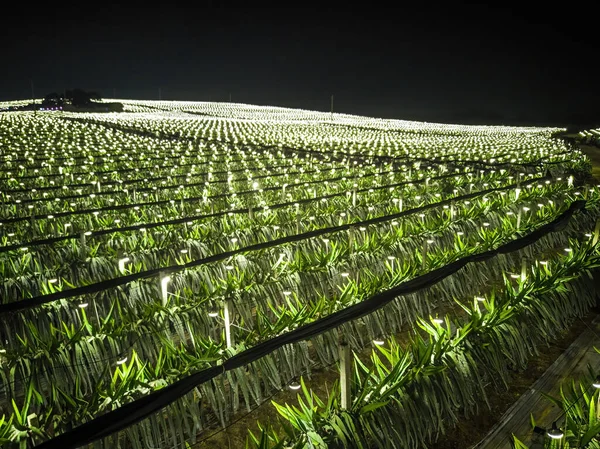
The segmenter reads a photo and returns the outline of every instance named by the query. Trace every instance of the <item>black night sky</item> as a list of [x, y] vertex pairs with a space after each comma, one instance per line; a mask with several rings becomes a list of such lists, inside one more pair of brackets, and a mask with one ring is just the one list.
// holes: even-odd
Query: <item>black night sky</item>
[[600, 61], [600, 34], [596, 29], [592, 11], [566, 4], [556, 11], [546, 3], [546, 9], [453, 4], [440, 9], [433, 4], [384, 10], [369, 2], [354, 10], [349, 2], [338, 8], [227, 8], [205, 3], [195, 8], [178, 8], [166, 2], [160, 8], [113, 6], [41, 9], [37, 7], [4, 17], [0, 33], [3, 65], [0, 71], [0, 100], [31, 98], [31, 79], [37, 96], [74, 87], [97, 91], [105, 97], [158, 99], [160, 87], [163, 99], [213, 101], [228, 101], [265, 104], [329, 111], [330, 94], [335, 96], [335, 111], [394, 118], [462, 123], [600, 126], [600, 89], [596, 83]]

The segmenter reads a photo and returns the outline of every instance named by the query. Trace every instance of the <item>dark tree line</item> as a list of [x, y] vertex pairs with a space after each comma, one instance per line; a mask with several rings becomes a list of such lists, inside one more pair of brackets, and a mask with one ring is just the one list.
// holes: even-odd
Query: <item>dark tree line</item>
[[74, 89], [72, 90], [67, 90], [62, 94], [60, 94], [53, 92], [45, 96], [42, 104], [46, 106], [63, 106], [67, 104], [70, 104], [74, 106], [90, 106], [94, 101], [101, 100], [101, 98], [99, 94], [95, 92], [87, 92], [81, 89]]

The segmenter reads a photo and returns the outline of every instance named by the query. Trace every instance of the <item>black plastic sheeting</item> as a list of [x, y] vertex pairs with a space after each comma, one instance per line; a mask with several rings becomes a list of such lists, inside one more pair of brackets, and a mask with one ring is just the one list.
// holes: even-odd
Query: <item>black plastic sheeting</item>
[[34, 449], [66, 449], [75, 448], [88, 444], [122, 430], [141, 421], [175, 401], [196, 387], [226, 372], [246, 365], [261, 358], [283, 346], [308, 339], [378, 310], [396, 298], [431, 286], [456, 272], [469, 263], [485, 261], [498, 255], [514, 252], [534, 243], [549, 233], [563, 230], [576, 212], [584, 209], [586, 201], [574, 201], [568, 209], [554, 220], [525, 236], [505, 244], [494, 250], [466, 257], [380, 293], [366, 300], [299, 328], [263, 342], [224, 361], [222, 365], [209, 368], [180, 380], [171, 385], [96, 418], [39, 445]]
[[[247, 213], [249, 208], [244, 208], [194, 216], [187, 216], [182, 218], [150, 223], [91, 231], [90, 238], [103, 235], [119, 232], [135, 231], [141, 228], [151, 229], [157, 227], [176, 224], [180, 224], [191, 221], [223, 216], [231, 212], [236, 213]], [[22, 247], [32, 247], [56, 243], [60, 241], [70, 240], [80, 238], [80, 233], [63, 236], [36, 240], [0, 247], [0, 253], [17, 250]], [[101, 212], [112, 210], [124, 210], [136, 206], [150, 206], [170, 203], [168, 199], [151, 202], [111, 206], [95, 209], [88, 209], [71, 212], [57, 213], [54, 217]], [[371, 190], [383, 190], [393, 187], [403, 186], [409, 184], [419, 184], [426, 183], [425, 179], [408, 181], [376, 187], [357, 189], [356, 193], [362, 193]], [[271, 211], [292, 206], [297, 203], [302, 204], [314, 202], [316, 198], [308, 198], [271, 205], [269, 207]], [[340, 197], [346, 195], [346, 191], [320, 196], [316, 199]], [[433, 181], [454, 177], [455, 173], [431, 178], [428, 180]], [[188, 202], [201, 201], [204, 197], [190, 197], [178, 201]], [[10, 223], [31, 220], [31, 217], [15, 217]], [[219, 194], [208, 197], [209, 199], [228, 198], [231, 194]], [[280, 187], [269, 187], [262, 190], [267, 191], [281, 190]], [[238, 196], [255, 192], [253, 191], [238, 191]], [[47, 217], [47, 214], [42, 216], [33, 216], [33, 220]], [[322, 183], [320, 180], [307, 182], [306, 184]], [[339, 181], [342, 177], [330, 179]], [[382, 176], [390, 172], [381, 172]], [[296, 186], [301, 184], [293, 184], [288, 187]], [[8, 223], [8, 221], [0, 221], [0, 223]]]
[[494, 192], [505, 191], [530, 184], [550, 179], [549, 175], [506, 186], [492, 188], [455, 197], [385, 216], [333, 227], [323, 228], [316, 230], [284, 237], [251, 245], [232, 251], [223, 252], [189, 262], [185, 264], [152, 269], [87, 285], [64, 290], [49, 294], [2, 304], [0, 304], [0, 315], [5, 313], [16, 312], [37, 307], [57, 300], [75, 297], [82, 295], [95, 293], [142, 279], [162, 274], [166, 275], [209, 263], [225, 260], [238, 254], [265, 249], [341, 231], [384, 222], [451, 204], [456, 201], [466, 200]]
[[[165, 204], [169, 204], [171, 200], [167, 199], [165, 200], [153, 201], [142, 203], [132, 203], [108, 206], [92, 209], [83, 209], [71, 211], [55, 213], [53, 217], [62, 217], [74, 215], [79, 215], [91, 213], [96, 211], [100, 212], [129, 209], [134, 206], [148, 206]], [[45, 213], [44, 215], [22, 216], [4, 219], [0, 220], [0, 223], [9, 224], [26, 221], [33, 219], [44, 219], [48, 217]], [[123, 194], [123, 190], [116, 190], [106, 191], [93, 193], [98, 196], [105, 195]], [[20, 200], [22, 204], [53, 200], [45, 198], [38, 198], [34, 199], [26, 199]], [[77, 195], [71, 195], [57, 198], [63, 200], [88, 197], [89, 193]], [[176, 201], [191, 202], [202, 200], [204, 196], [183, 198]], [[154, 193], [153, 188], [132, 188], [139, 194], [146, 192], [150, 193]], [[322, 180], [311, 180], [303, 183], [291, 184], [289, 187], [306, 184], [313, 184], [322, 183]], [[230, 192], [210, 196], [209, 199], [222, 198], [231, 196]], [[188, 183], [186, 187], [200, 186], [204, 186], [206, 182], [199, 182], [195, 183]], [[265, 191], [276, 191], [280, 189], [279, 185], [262, 189]], [[347, 176], [341, 176], [334, 178], [329, 178], [329, 181], [334, 181], [341, 180]], [[253, 191], [238, 191], [237, 194], [242, 195], [253, 193]], [[261, 179], [273, 175], [260, 175], [252, 179]], [[378, 173], [372, 173], [363, 177], [375, 177]], [[314, 173], [317, 171], [305, 171], [304, 174]], [[392, 172], [380, 172], [381, 176]], [[299, 172], [294, 172], [289, 175], [301, 174]], [[443, 176], [445, 177], [456, 176], [453, 174]], [[168, 188], [175, 188], [171, 184]], [[217, 181], [224, 183], [227, 181]]]

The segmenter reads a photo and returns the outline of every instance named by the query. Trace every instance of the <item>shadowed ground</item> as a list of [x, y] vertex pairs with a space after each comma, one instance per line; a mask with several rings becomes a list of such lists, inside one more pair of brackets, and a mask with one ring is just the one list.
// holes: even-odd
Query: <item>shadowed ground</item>
[[538, 440], [533, 432], [529, 421], [532, 414], [538, 426], [547, 429], [551, 427], [553, 422], [561, 417], [563, 411], [545, 398], [542, 393], [555, 397], [560, 397], [560, 386], [574, 381], [585, 381], [589, 366], [593, 372], [600, 372], [600, 354], [593, 348], [600, 344], [600, 315], [588, 327], [581, 325], [584, 329], [580, 336], [566, 349], [546, 371], [517, 402], [510, 407], [497, 424], [480, 443], [473, 447], [477, 449], [499, 449], [510, 448], [513, 434], [533, 449], [541, 446], [537, 446]]
[[[538, 426], [546, 428], [551, 427], [553, 421], [561, 416], [561, 411], [547, 399], [543, 397], [542, 392], [555, 397], [560, 397], [560, 385], [574, 381], [584, 381], [589, 367], [596, 373], [600, 373], [600, 354], [593, 348], [600, 346], [600, 317], [598, 317], [588, 326], [582, 326], [583, 332], [556, 360], [536, 382], [503, 414], [501, 418], [490, 431], [473, 449], [497, 449], [510, 448], [513, 434], [533, 449], [543, 446], [542, 439], [533, 434], [530, 422], [530, 414], [534, 417]], [[600, 182], [600, 148], [584, 144], [578, 144], [579, 148], [590, 158], [592, 165], [592, 170], [591, 174], [595, 181]], [[568, 138], [577, 138], [577, 135], [564, 135]]]

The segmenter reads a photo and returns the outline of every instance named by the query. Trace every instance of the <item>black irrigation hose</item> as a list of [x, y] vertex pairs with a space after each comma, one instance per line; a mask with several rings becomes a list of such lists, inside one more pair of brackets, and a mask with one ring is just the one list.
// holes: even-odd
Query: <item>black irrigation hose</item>
[[[123, 190], [106, 190], [98, 192], [88, 192], [76, 195], [71, 195], [60, 197], [46, 198], [19, 199], [20, 203], [12, 202], [2, 202], [0, 205], [7, 205], [24, 204], [56, 201], [56, 198], [60, 200], [65, 200], [89, 197], [90, 193], [99, 196], [104, 196], [118, 194], [124, 194]], [[273, 178], [288, 175], [310, 174], [326, 172], [331, 169], [308, 170], [303, 172], [280, 172], [273, 174], [266, 173], [255, 176], [253, 179]], [[156, 190], [152, 187], [143, 187], [137, 188], [133, 185], [133, 189], [139, 193], [146, 192], [152, 193]], [[161, 190], [179, 189], [180, 184], [171, 184], [164, 186], [160, 186]], [[194, 187], [205, 186], [207, 181], [202, 181], [193, 183], [189, 183], [184, 187]], [[215, 180], [211, 184], [224, 184], [229, 181], [225, 179]], [[241, 177], [237, 179], [232, 179], [232, 182], [244, 182], [248, 180]], [[287, 168], [291, 166], [283, 165], [281, 166], [276, 166], [273, 168]], [[342, 169], [346, 168], [341, 166], [331, 168]], [[208, 175], [208, 173], [200, 173], [198, 177], [201, 175]], [[161, 177], [155, 179], [169, 179], [166, 177]], [[111, 184], [118, 183], [118, 181], [110, 181]], [[131, 180], [133, 182], [137, 182], [141, 179]], [[89, 184], [83, 184], [88, 187], [92, 186]], [[13, 193], [10, 191], [5, 191], [5, 193]], [[148, 178], [148, 182], [152, 180], [152, 178]], [[183, 175], [176, 175], [178, 177]]]
[[[34, 161], [47, 161], [52, 160], [57, 161], [62, 160], [71, 161], [80, 159], [89, 160], [88, 156], [92, 156], [94, 159], [90, 165], [102, 165], [103, 160], [99, 159], [107, 157], [107, 153], [95, 153], [84, 156], [72, 156], [68, 158], [64, 157], [42, 158], [33, 158]], [[128, 159], [117, 159], [113, 162], [129, 162], [131, 163], [144, 161], [153, 162], [159, 161], [164, 162], [165, 159], [180, 159], [182, 155], [173, 155], [166, 153], [164, 157], [158, 157], [154, 156], [141, 159], [136, 159], [132, 160]], [[39, 169], [43, 169], [47, 166], [41, 165], [24, 165], [24, 170]], [[16, 164], [16, 163], [29, 161], [32, 159], [13, 159], [1, 161], [7, 163]], [[5, 168], [3, 167], [0, 172], [7, 171], [11, 171], [15, 170], [15, 167], [11, 167]], [[1, 179], [11, 179], [9, 178], [0, 178]], [[126, 153], [124, 149], [122, 153]], [[16, 169], [20, 169], [18, 166]]]
[[[232, 146], [238, 145], [230, 141], [222, 141], [217, 139], [206, 137], [196, 137], [182, 136], [180, 133], [170, 134], [160, 132], [155, 133], [138, 128], [128, 126], [95, 119], [87, 119], [75, 117], [60, 117], [61, 120], [74, 121], [86, 124], [95, 124], [99, 126], [103, 126], [110, 129], [115, 129], [126, 134], [128, 133], [145, 137], [155, 138], [159, 140], [184, 141], [195, 143], [199, 141], [210, 143], [222, 144]], [[322, 157], [330, 152], [325, 152], [312, 150], [298, 149], [291, 147], [281, 147], [278, 145], [265, 145], [254, 143], [243, 143], [242, 146], [252, 148], [259, 149], [263, 151], [273, 149], [295, 152], [297, 151], [314, 154]], [[219, 117], [214, 117], [217, 119], [223, 119]], [[340, 157], [332, 156], [335, 159]]]
[[[18, 179], [37, 179], [41, 176], [46, 177], [63, 177], [72, 175], [75, 176], [90, 175], [90, 172], [77, 172], [75, 173], [67, 173], [63, 174], [55, 173], [32, 176], [22, 176]], [[182, 168], [203, 165], [209, 165], [209, 162], [215, 162], [212, 159], [208, 161], [198, 161], [194, 163], [172, 165], [168, 166], [162, 166], [161, 169], [174, 168]], [[136, 159], [132, 161], [128, 159], [119, 159], [110, 163], [125, 162], [131, 164], [138, 162], [148, 162], [158, 160], [164, 162], [164, 158], [154, 158], [154, 160], [148, 159]], [[119, 170], [99, 171], [93, 171], [97, 175], [120, 173], [135, 171], [135, 168], [124, 168]], [[223, 164], [221, 163], [241, 162], [247, 159], [243, 158], [233, 158], [230, 160], [218, 159], [216, 163]], [[245, 168], [230, 170], [223, 170], [211, 173], [218, 174], [233, 172], [242, 172], [246, 170]], [[50, 187], [37, 187], [37, 190], [44, 190], [61, 189], [63, 186], [54, 186]], [[4, 191], [3, 193], [28, 192], [27, 188]], [[67, 184], [68, 187], [89, 186], [89, 182], [82, 184]], [[268, 162], [270, 158], [267, 157], [263, 158], [254, 158], [253, 162], [259, 161]], [[134, 180], [127, 180], [123, 182], [130, 184], [143, 179], [142, 177]], [[25, 167], [26, 170], [31, 169], [43, 169], [43, 166], [35, 166], [31, 167]], [[171, 175], [171, 177], [184, 177], [189, 175], [183, 174]], [[272, 166], [272, 168], [290, 167], [290, 164], [278, 166]], [[103, 166], [105, 162], [101, 161], [93, 164], [97, 166]], [[9, 181], [13, 178], [0, 178], [0, 182], [5, 181]], [[159, 178], [148, 178], [149, 180], [158, 179], [166, 179], [167, 175]], [[184, 153], [183, 157], [194, 160], [194, 156], [186, 156]], [[213, 153], [211, 155], [225, 155], [229, 153]], [[209, 172], [196, 173], [196, 175], [204, 175]], [[253, 167], [252, 170], [258, 170], [263, 167]], [[177, 159], [177, 156], [168, 156], [173, 159]], [[267, 147], [271, 149], [280, 149], [277, 147]], [[202, 155], [208, 158], [208, 153]], [[144, 166], [143, 168], [154, 168], [152, 167]], [[15, 170], [15, 168], [10, 168], [6, 170]], [[180, 155], [178, 161], [183, 156]]]
[[[349, 158], [369, 159], [382, 159], [394, 161], [403, 160], [417, 161], [435, 164], [445, 164], [454, 165], [459, 164], [463, 165], [466, 164], [481, 165], [489, 167], [511, 166], [532, 167], [539, 167], [543, 161], [551, 156], [545, 156], [531, 162], [525, 163], [499, 162], [490, 163], [479, 160], [447, 160], [435, 158], [412, 157], [407, 155], [399, 156], [378, 155], [368, 156], [359, 156], [339, 151], [336, 152]], [[291, 147], [281, 147], [296, 151], [301, 151], [305, 152], [326, 154], [329, 152], [321, 152], [313, 150], [299, 149]], [[551, 157], [564, 154], [571, 154], [570, 150], [552, 155]], [[393, 133], [403, 132], [403, 130], [379, 130], [386, 132], [395, 132]], [[344, 124], [336, 124], [328, 123], [329, 125], [344, 127], [351, 126]], [[495, 159], [514, 153], [503, 153], [496, 156]], [[565, 161], [547, 162], [546, 164], [557, 164], [562, 163]], [[360, 126], [355, 126], [362, 129], [370, 129], [375, 130], [375, 128]]]
[[[164, 159], [173, 159], [180, 160], [182, 156], [188, 158], [193, 159], [197, 156], [187, 156], [182, 148], [178, 154], [172, 155], [167, 152], [163, 158], [155, 158], [130, 159], [128, 158], [114, 159], [111, 163], [125, 162], [130, 164], [142, 162], [149, 162], [154, 163], [157, 161], [164, 161]], [[34, 158], [34, 160], [46, 161], [53, 160], [55, 161], [62, 160], [88, 159], [88, 156], [73, 156], [69, 158], [60, 157], [46, 158]], [[100, 153], [92, 155], [94, 158], [103, 159], [98, 161], [94, 160], [94, 165], [103, 165], [107, 153]], [[225, 152], [216, 152], [201, 153], [200, 155], [206, 157], [216, 155], [228, 155], [231, 153]], [[5, 162], [16, 163], [31, 160], [29, 159], [12, 159], [2, 161]], [[24, 169], [43, 169], [47, 167], [39, 165], [40, 166], [25, 166]], [[112, 173], [114, 170], [108, 171], [98, 171], [94, 173], [101, 174]], [[232, 158], [230, 162], [241, 162], [243, 158]], [[38, 178], [39, 174], [35, 176], [27, 176], [21, 177], [21, 179], [34, 178]], [[200, 162], [194, 165], [208, 165], [208, 161]], [[78, 172], [73, 175], [80, 175], [89, 174], [89, 172]], [[134, 168], [117, 170], [117, 172], [134, 170]], [[179, 167], [190, 166], [194, 164], [178, 164]], [[43, 176], [63, 176], [60, 174], [47, 174]], [[122, 152], [116, 154], [126, 154], [126, 149], [123, 149]], [[8, 180], [11, 178], [0, 178], [0, 181]], [[271, 149], [279, 149], [279, 147], [272, 146]], [[5, 171], [11, 170], [11, 168], [0, 170]]]
[[[122, 173], [135, 171], [135, 167], [130, 168], [124, 168], [109, 170], [94, 171], [94, 175], [105, 175], [117, 173]], [[130, 164], [149, 161], [148, 159], [137, 159], [133, 160], [125, 159], [116, 159], [110, 163], [116, 163], [123, 162]], [[196, 159], [198, 163], [182, 164], [177, 164], [177, 168], [181, 168], [194, 166], [209, 165], [209, 162], [201, 161]], [[55, 177], [64, 177], [66, 174], [54, 173], [46, 173], [42, 175], [46, 178]], [[20, 176], [19, 179], [36, 179], [40, 177], [39, 173], [38, 175]], [[72, 172], [73, 176], [79, 176], [90, 175], [89, 171], [85, 172]], [[241, 158], [232, 159], [228, 162], [241, 162], [245, 159]], [[166, 166], [164, 165], [159, 168], [164, 169], [175, 168], [175, 165], [170, 165]], [[10, 177], [0, 178], [0, 182], [10, 181]], [[149, 167], [143, 166], [136, 164], [137, 168], [153, 168]], [[210, 154], [211, 157], [214, 154], [228, 154], [215, 152]], [[216, 161], [220, 163], [224, 162], [223, 158]], [[37, 166], [32, 168], [47, 168], [45, 167]], [[104, 161], [95, 165], [103, 165]], [[189, 156], [190, 159], [194, 159], [194, 156]], [[205, 158], [209, 156], [204, 153]], [[68, 173], [69, 176], [72, 173]]]
[[[411, 158], [410, 161], [420, 161], [435, 164], [444, 164], [453, 165], [460, 164], [461, 166], [468, 165], [475, 165], [489, 167], [502, 167], [504, 166], [520, 168], [538, 168], [543, 165], [550, 165], [563, 164], [565, 161], [558, 161], [544, 162], [545, 159], [565, 154], [571, 154], [571, 150], [562, 152], [542, 157], [533, 161], [525, 163], [501, 162], [487, 162], [479, 160], [463, 160], [441, 159], [436, 158], [432, 159], [420, 158]], [[380, 156], [374, 156], [375, 158], [396, 160], [400, 158], [398, 157], [382, 155]]]
[[[2, 191], [3, 194], [25, 193], [30, 192], [34, 188], [39, 191], [61, 190], [65, 186], [70, 189], [74, 189], [78, 187], [83, 187], [94, 188], [92, 184], [90, 182], [77, 184], [67, 184], [41, 187], [37, 186], [33, 186], [22, 188]], [[164, 180], [171, 178], [175, 179], [180, 178], [186, 178], [191, 176], [186, 173], [167, 175], [122, 180], [122, 185]], [[284, 165], [277, 165], [266, 167], [252, 167], [247, 170], [254, 172], [269, 169], [292, 168], [289, 163]], [[216, 175], [244, 172], [248, 169], [244, 167], [239, 169], [227, 170], [214, 171], [209, 174]], [[192, 174], [195, 178], [207, 176], [209, 172], [201, 172]], [[295, 174], [314, 173], [315, 170], [311, 171], [286, 173], [280, 175], [290, 174], [289, 175]], [[111, 184], [118, 183], [118, 180], [106, 180], [102, 183]], [[277, 176], [281, 174], [276, 172], [276, 174], [262, 175], [257, 176], [257, 178], [271, 176]], [[184, 164], [177, 167], [179, 168], [192, 166], [198, 164]], [[331, 168], [346, 168], [343, 164]], [[234, 182], [243, 181], [247, 179], [233, 179]], [[217, 180], [213, 182], [227, 182], [227, 180]], [[71, 176], [66, 173], [61, 175], [62, 177]], [[330, 170], [330, 168], [319, 170], [324, 171]], [[115, 193], [120, 191], [111, 191]], [[46, 197], [41, 200], [47, 200]], [[292, 167], [296, 168], [297, 164]]]
[[[132, 349], [136, 342], [145, 337], [151, 335], [166, 331], [170, 331], [171, 321], [167, 326], [144, 333], [137, 333], [132, 343], [131, 342], [127, 348], [122, 349], [120, 353], [116, 356], [109, 356], [102, 359], [95, 359], [92, 363], [97, 366], [100, 363], [106, 363], [116, 358], [120, 358], [127, 354]], [[314, 280], [310, 281], [303, 281], [303, 286], [312, 286], [316, 288], [322, 287], [323, 283], [318, 280]], [[85, 363], [80, 363], [65, 365], [58, 368], [59, 369], [73, 368], [77, 366], [85, 366], [87, 362]], [[29, 377], [27, 381], [21, 383], [26, 384], [36, 375], [38, 376], [48, 371], [46, 370], [37, 373], [34, 369]], [[203, 306], [204, 302], [198, 302], [185, 309], [187, 311], [199, 308]], [[250, 298], [243, 301], [237, 301], [235, 305], [249, 305], [255, 301]], [[177, 328], [190, 320], [184, 321], [173, 325]], [[13, 385], [17, 383], [17, 380], [9, 383], [8, 385]], [[4, 391], [1, 387], [0, 389], [0, 395]]]
[[[153, 163], [162, 162], [166, 159], [180, 160], [182, 155], [170, 155], [166, 152], [164, 157], [150, 157], [142, 159], [135, 159], [131, 160], [127, 159], [116, 159], [115, 162], [124, 162], [128, 163], [143, 162], [148, 162]], [[24, 165], [24, 170], [44, 169], [47, 166], [41, 165]], [[77, 159], [81, 159], [88, 160], [86, 156], [74, 156], [70, 158], [54, 158], [54, 160], [63, 159], [69, 161]], [[19, 167], [0, 167], [0, 172], [11, 172], [19, 169]], [[93, 154], [92, 156], [98, 159], [107, 155], [101, 153], [99, 154]], [[17, 163], [23, 161], [23, 158], [18, 160], [2, 161], [3, 162]], [[99, 161], [94, 160], [92, 165], [98, 166], [103, 164]], [[36, 160], [51, 160], [49, 159], [33, 159]], [[11, 178], [0, 178], [2, 180]]]
[[572, 216], [578, 211], [583, 210], [587, 201], [580, 200], [572, 203], [569, 208], [554, 220], [527, 235], [500, 246], [496, 249], [469, 256], [432, 271], [378, 294], [366, 300], [279, 336], [270, 339], [235, 355], [225, 361], [220, 365], [206, 369], [182, 379], [162, 389], [91, 420], [35, 447], [35, 449], [71, 449], [85, 445], [120, 431], [159, 411], [183, 396], [199, 385], [209, 381], [228, 371], [242, 367], [263, 357], [284, 346], [314, 337], [350, 321], [360, 318], [381, 308], [398, 297], [432, 286], [461, 269], [469, 263], [489, 260], [497, 255], [514, 252], [534, 243], [547, 234], [565, 229]]
[[[252, 144], [245, 144], [250, 147], [253, 146], [264, 150], [273, 149], [285, 150], [295, 152], [300, 152], [318, 155], [324, 155], [334, 153], [333, 158], [342, 156], [349, 159], [378, 159], [376, 160], [387, 159], [394, 162], [400, 159], [407, 159], [409, 156], [404, 156], [398, 157], [382, 155], [366, 156], [360, 156], [336, 150], [321, 151], [285, 146], [263, 145], [254, 143]], [[109, 122], [91, 120], [92, 123], [109, 128], [116, 128], [122, 132], [143, 135], [160, 139], [185, 140], [192, 142], [199, 140], [214, 143], [214, 142], [223, 143], [222, 141], [204, 137], [197, 137], [195, 138], [182, 136], [178, 134], [155, 134], [135, 128], [113, 124]], [[476, 164], [488, 166], [512, 166], [535, 167], [540, 164], [535, 162], [531, 163], [487, 163], [480, 161], [459, 160], [447, 161], [417, 157], [410, 160], [413, 161], [419, 161], [438, 165], [441, 163], [452, 165], [459, 164]], [[80, 121], [87, 124], [83, 119], [67, 117], [60, 117], [65, 120], [69, 120]], [[228, 145], [232, 142], [224, 142]]]
[[[83, 209], [72, 211], [53, 213], [54, 217], [62, 217], [70, 215], [77, 215], [88, 214], [96, 211], [103, 212], [113, 210], [121, 210], [135, 207], [136, 206], [150, 206], [170, 203], [171, 199], [154, 201], [143, 203], [130, 203], [112, 206], [108, 206], [92, 209]], [[40, 215], [22, 216], [3, 219], [0, 219], [0, 223], [6, 224], [36, 219], [46, 219], [48, 214]], [[320, 179], [291, 184], [287, 185], [290, 187], [300, 186], [306, 184], [317, 184], [326, 181], [331, 182], [352, 178], [352, 176], [346, 175], [333, 178]], [[127, 193], [121, 190], [119, 191], [91, 192], [97, 195], [120, 194]], [[90, 193], [65, 197], [57, 197], [61, 200], [89, 197]], [[175, 200], [178, 201], [191, 202], [201, 200], [204, 197], [188, 197]], [[384, 172], [375, 172], [364, 175], [363, 178], [389, 174], [389, 170]], [[262, 175], [254, 177], [253, 179], [261, 179], [271, 177], [287, 175], [285, 173], [270, 175]], [[235, 191], [235, 195], [243, 195], [257, 192], [255, 190]], [[134, 189], [137, 193], [141, 193], [145, 192], [154, 193], [154, 189], [150, 188], [145, 188], [141, 189]], [[231, 193], [223, 193], [210, 196], [206, 198], [218, 198], [231, 196]], [[263, 189], [263, 191], [272, 191], [280, 189], [282, 186], [271, 186]], [[50, 202], [55, 201], [55, 198], [41, 198], [33, 201], [46, 201]], [[188, 184], [186, 186], [200, 186], [205, 185], [205, 181], [200, 183]], [[175, 188], [175, 185], [161, 187], [161, 189]], [[213, 183], [226, 183], [226, 180], [213, 181]], [[316, 171], [305, 171], [304, 174], [311, 173], [316, 173]], [[292, 175], [300, 174], [298, 172], [286, 173]], [[435, 177], [430, 180], [442, 179], [442, 177]], [[452, 174], [443, 177], [455, 176], [457, 174]], [[22, 203], [27, 203], [27, 200], [22, 200]], [[0, 203], [0, 206], [8, 204], [6, 203]], [[413, 183], [422, 182], [414, 180]], [[322, 173], [329, 170], [321, 170]], [[235, 180], [237, 183], [241, 180]]]
[[451, 204], [458, 200], [465, 200], [498, 191], [502, 191], [537, 182], [549, 178], [546, 176], [529, 180], [525, 182], [502, 187], [488, 189], [464, 195], [458, 198], [452, 198], [429, 204], [416, 208], [384, 216], [328, 228], [324, 228], [251, 245], [235, 250], [216, 254], [184, 264], [158, 268], [132, 274], [58, 292], [3, 304], [0, 304], [0, 314], [19, 311], [29, 309], [62, 299], [88, 294], [96, 293], [110, 288], [114, 288], [138, 280], [148, 278], [162, 274], [166, 275], [202, 265], [227, 259], [233, 256], [251, 251], [257, 251], [328, 234], [346, 230], [363, 225], [370, 225], [388, 221], [405, 216]]
[[[373, 156], [369, 156], [375, 159], [386, 159], [390, 160], [409, 159], [412, 161], [419, 161], [440, 164], [438, 163], [457, 164], [469, 164], [491, 166], [511, 166], [532, 167], [536, 167], [541, 165], [543, 161], [551, 156], [545, 156], [531, 162], [525, 163], [499, 162], [491, 163], [479, 160], [460, 160], [440, 159], [436, 158], [432, 159], [422, 158], [415, 158], [408, 156], [399, 156], [375, 155]], [[404, 130], [382, 129], [358, 125], [350, 125], [342, 123], [331, 123], [323, 122], [332, 126], [343, 127], [353, 127], [370, 130], [381, 131], [387, 133], [398, 133], [407, 132]], [[515, 154], [506, 152], [494, 157], [496, 159], [513, 154]], [[572, 153], [570, 151], [564, 151], [559, 153], [553, 154], [552, 157], [559, 155]], [[556, 161], [554, 162], [548, 162], [545, 164], [558, 164], [564, 161]], [[441, 131], [439, 134], [448, 135], [442, 132]], [[349, 158], [351, 156], [346, 153], [340, 153], [348, 155]]]
[[[419, 157], [417, 158], [411, 158], [411, 161], [419, 161], [435, 165], [446, 164], [456, 168], [458, 163], [461, 168], [465, 164], [471, 164], [475, 166], [490, 168], [495, 167], [520, 168], [520, 169], [531, 168], [538, 168], [543, 165], [554, 165], [563, 164], [565, 161], [542, 162], [552, 156], [544, 156], [534, 161], [525, 163], [499, 162], [494, 163], [477, 160], [443, 160], [436, 158], [432, 159]], [[342, 160], [346, 159], [372, 160], [388, 160], [392, 163], [399, 163], [399, 160], [408, 158], [408, 156], [402, 156], [398, 157], [385, 155], [361, 156], [336, 150], [322, 151], [285, 146], [263, 145], [254, 143], [244, 145], [264, 150], [262, 151], [273, 149], [284, 150], [294, 152], [301, 152], [321, 156], [328, 155], [334, 160], [339, 159], [343, 156]], [[67, 120], [79, 121], [83, 123], [92, 123], [109, 128], [116, 128], [124, 132], [131, 132], [135, 134], [150, 135], [159, 139], [184, 140], [191, 142], [196, 142], [199, 140], [214, 143], [223, 143], [231, 145], [231, 142], [222, 142], [218, 140], [205, 137], [198, 137], [194, 138], [190, 137], [182, 136], [179, 133], [175, 134], [159, 135], [138, 129], [103, 121], [85, 119], [68, 117], [61, 117], [62, 119]], [[566, 151], [556, 154], [558, 155], [571, 153], [571, 151]], [[503, 156], [509, 153], [504, 153], [499, 156]], [[390, 131], [399, 132], [394, 130]]]
[[[182, 218], [150, 223], [91, 231], [90, 238], [118, 232], [138, 231], [142, 228], [151, 229], [157, 227], [185, 223], [189, 221], [220, 217], [232, 213], [248, 213], [248, 208], [236, 209], [195, 216], [187, 216]], [[0, 254], [11, 251], [17, 250], [22, 247], [32, 247], [80, 238], [79, 234], [68, 235], [36, 240], [9, 245], [0, 246]], [[279, 203], [267, 206], [272, 210], [289, 207], [297, 203], [301, 204], [310, 203], [316, 200], [333, 198], [346, 195], [346, 191], [311, 198], [299, 199], [289, 202]], [[417, 180], [405, 181], [397, 183], [357, 189], [357, 193], [367, 192], [371, 190], [380, 190], [412, 184], [421, 184], [426, 182], [425, 178]], [[162, 200], [157, 202], [108, 206], [111, 210], [125, 209], [143, 205], [156, 205], [160, 203], [166, 204], [171, 200]], [[100, 209], [68, 212], [54, 214], [54, 218], [70, 215], [89, 213], [96, 211], [104, 211], [105, 207]], [[431, 178], [430, 181], [436, 181], [456, 176], [456, 174], [447, 174]], [[321, 183], [325, 180], [316, 180], [289, 185], [290, 188], [306, 184]], [[226, 193], [206, 197], [212, 200], [232, 196]], [[254, 193], [255, 190], [235, 192], [239, 196]], [[203, 197], [184, 198], [183, 202], [198, 201]], [[267, 191], [279, 190], [281, 187], [269, 187], [262, 190]], [[328, 182], [343, 179], [339, 177], [327, 179]], [[44, 219], [47, 215], [42, 216], [34, 216], [34, 219]], [[18, 217], [25, 221], [30, 217]], [[375, 174], [370, 174], [363, 177], [375, 176]], [[387, 174], [390, 172], [383, 172], [379, 175]], [[255, 208], [260, 211], [260, 206]], [[467, 175], [471, 173], [463, 173]]]

